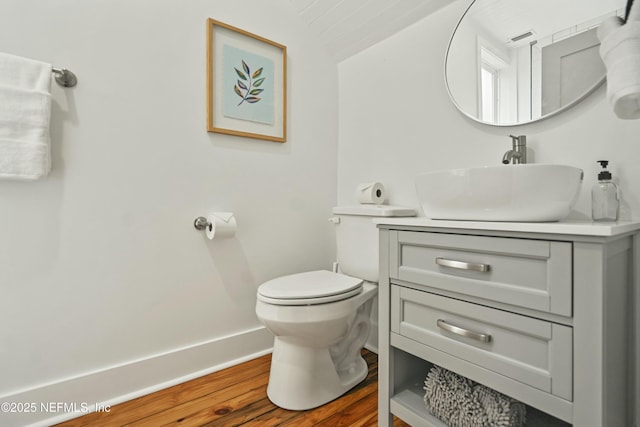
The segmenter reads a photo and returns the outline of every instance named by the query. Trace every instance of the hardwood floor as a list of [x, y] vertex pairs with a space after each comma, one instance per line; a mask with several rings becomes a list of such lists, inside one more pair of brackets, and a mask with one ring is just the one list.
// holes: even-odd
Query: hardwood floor
[[[343, 426], [377, 426], [377, 355], [364, 349], [363, 355], [369, 366], [368, 376], [363, 382], [343, 396], [321, 407], [306, 411], [288, 411], [273, 405], [266, 396], [271, 354], [251, 361], [232, 367], [111, 407], [109, 412], [96, 412], [59, 424], [60, 427], [97, 426], [133, 426], [137, 427], [178, 426], [293, 426], [297, 427], [312, 426], [338, 427]], [[396, 418], [393, 424], [397, 427], [409, 425]]]

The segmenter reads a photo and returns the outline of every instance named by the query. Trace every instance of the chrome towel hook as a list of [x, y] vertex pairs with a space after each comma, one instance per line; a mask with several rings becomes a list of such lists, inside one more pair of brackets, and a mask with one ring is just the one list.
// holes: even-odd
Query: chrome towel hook
[[65, 68], [58, 68], [52, 67], [52, 71], [55, 75], [55, 79], [57, 83], [64, 87], [72, 87], [76, 86], [77, 82], [77, 78], [75, 74], [71, 71]]

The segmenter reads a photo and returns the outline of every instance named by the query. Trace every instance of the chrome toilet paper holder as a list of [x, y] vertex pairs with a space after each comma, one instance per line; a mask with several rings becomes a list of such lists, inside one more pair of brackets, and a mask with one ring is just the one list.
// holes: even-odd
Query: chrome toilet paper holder
[[207, 229], [211, 230], [212, 224], [207, 219], [207, 218], [200, 216], [195, 219], [193, 224], [196, 230], [203, 230]]
[[215, 212], [205, 217], [201, 215], [195, 219], [193, 223], [195, 230], [204, 230], [207, 238], [210, 240], [217, 239], [227, 239], [235, 236], [237, 227], [237, 223], [233, 212]]

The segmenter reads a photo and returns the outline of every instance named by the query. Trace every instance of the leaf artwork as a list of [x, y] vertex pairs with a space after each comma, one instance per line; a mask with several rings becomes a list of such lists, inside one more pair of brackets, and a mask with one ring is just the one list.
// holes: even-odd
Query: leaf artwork
[[261, 99], [258, 95], [265, 90], [260, 88], [266, 78], [260, 77], [263, 71], [263, 66], [252, 73], [247, 63], [242, 59], [242, 71], [234, 67], [234, 69], [239, 78], [234, 88], [234, 92], [242, 99], [237, 106], [239, 106], [245, 102], [252, 104], [259, 102]]

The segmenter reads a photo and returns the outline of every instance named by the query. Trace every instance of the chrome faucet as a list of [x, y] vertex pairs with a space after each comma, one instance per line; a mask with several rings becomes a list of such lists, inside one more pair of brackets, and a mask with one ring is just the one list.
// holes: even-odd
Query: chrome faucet
[[510, 135], [512, 139], [512, 149], [506, 152], [503, 157], [502, 162], [504, 164], [527, 164], [526, 141], [526, 136], [522, 135], [518, 136]]

